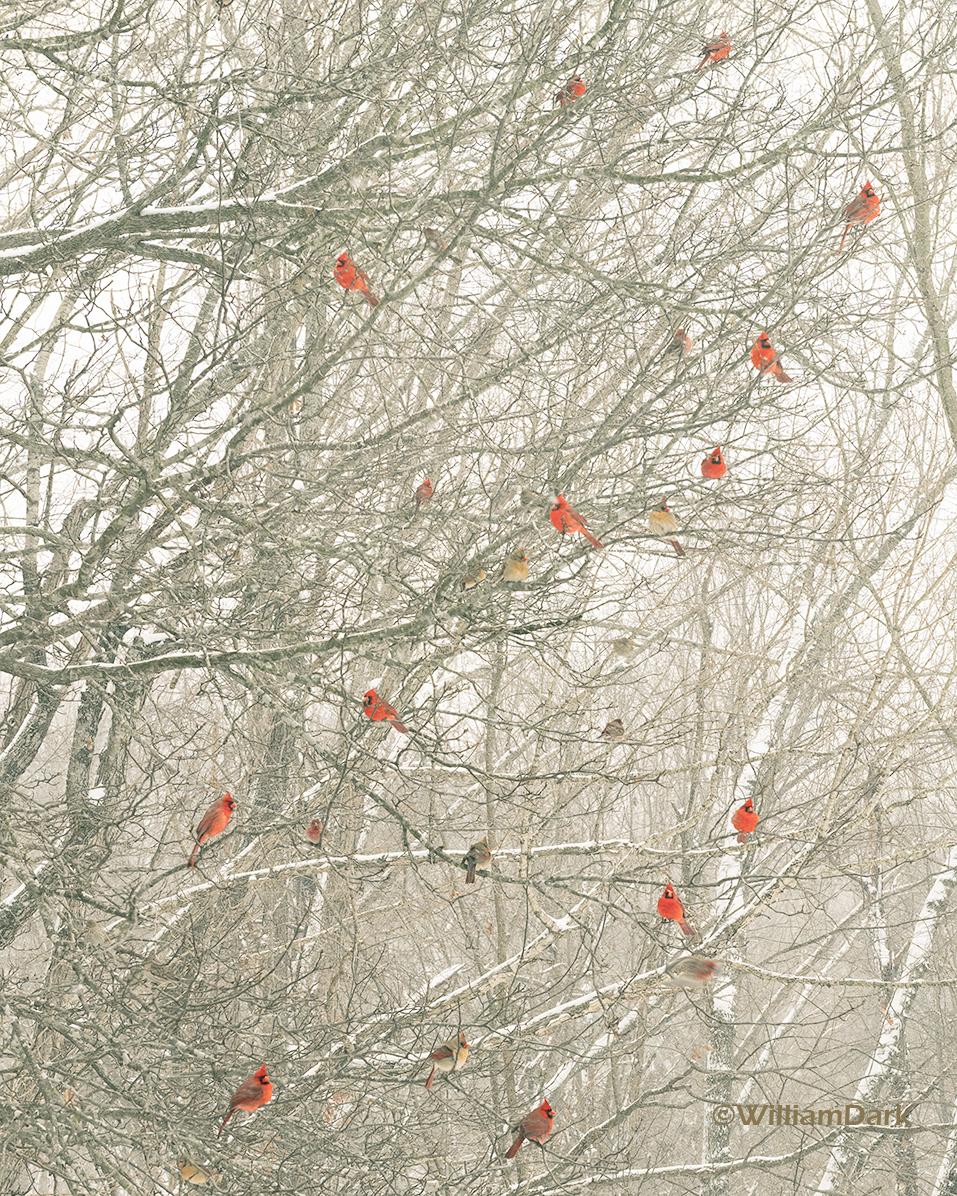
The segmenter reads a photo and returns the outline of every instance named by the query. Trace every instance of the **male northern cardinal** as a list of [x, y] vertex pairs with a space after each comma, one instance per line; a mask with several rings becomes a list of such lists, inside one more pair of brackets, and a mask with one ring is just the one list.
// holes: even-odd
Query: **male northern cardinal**
[[721, 446], [717, 446], [701, 461], [701, 473], [705, 478], [714, 479], [718, 479], [724, 476], [727, 472], [727, 468], [722, 455]]
[[617, 718], [608, 722], [601, 733], [601, 738], [608, 740], [619, 740], [623, 738], [625, 734], [623, 723], [621, 719]]
[[378, 305], [379, 300], [369, 287], [369, 276], [363, 271], [357, 268], [345, 251], [337, 260], [334, 270], [334, 278], [344, 289], [360, 291], [365, 297], [370, 306], [374, 308]]
[[748, 798], [733, 814], [731, 820], [732, 825], [739, 833], [736, 838], [737, 843], [747, 843], [747, 835], [755, 830], [760, 818], [754, 810], [752, 799]]
[[683, 328], [676, 329], [672, 338], [667, 347], [666, 352], [679, 352], [682, 358], [685, 356], [692, 346], [692, 341], [690, 337]]
[[211, 805], [204, 814], [196, 829], [196, 842], [194, 846], [187, 865], [190, 869], [194, 868], [202, 845], [212, 838], [222, 833], [228, 823], [236, 805], [236, 800], [226, 791], [223, 796]]
[[367, 716], [374, 721], [389, 721], [398, 732], [408, 734], [408, 729], [398, 719], [397, 714], [393, 707], [378, 697], [376, 690], [373, 688], [366, 692], [363, 698], [363, 708]]
[[566, 106], [585, 93], [586, 89], [586, 85], [579, 75], [576, 74], [555, 94], [555, 103], [562, 107]]
[[518, 1135], [506, 1153], [505, 1158], [510, 1159], [514, 1157], [526, 1139], [542, 1144], [552, 1128], [554, 1116], [554, 1112], [546, 1099], [539, 1108], [533, 1110], [524, 1116], [515, 1128]]
[[689, 956], [679, 960], [668, 968], [668, 978], [666, 982], [670, 987], [701, 988], [713, 978], [718, 969], [717, 961], [709, 960], [695, 956]]
[[762, 373], [770, 373], [779, 383], [788, 383], [794, 380], [786, 374], [781, 366], [775, 350], [771, 344], [766, 331], [762, 331], [751, 350], [750, 356], [753, 366]]
[[723, 29], [720, 35], [703, 46], [701, 52], [704, 56], [695, 71], [699, 71], [710, 62], [714, 64], [729, 56], [732, 44], [729, 36]]
[[668, 539], [678, 556], [685, 555], [684, 550], [676, 539], [670, 537], [679, 530], [677, 523], [667, 504], [663, 502], [655, 507], [648, 517], [648, 525], [652, 534]]
[[311, 820], [305, 831], [305, 836], [310, 843], [317, 844], [320, 842], [323, 829], [323, 822], [319, 818]]
[[603, 544], [587, 530], [584, 518], [572, 507], [567, 503], [562, 494], [558, 494], [553, 501], [550, 512], [550, 518], [555, 528], [563, 534], [579, 532], [595, 547], [600, 549], [605, 548]]
[[434, 488], [428, 476], [415, 490], [414, 496], [416, 511], [423, 504], [428, 502], [432, 497], [434, 493]]
[[696, 934], [694, 926], [685, 919], [683, 907], [675, 892], [673, 886], [669, 883], [657, 903], [657, 909], [659, 914], [663, 919], [676, 921], [685, 935], [692, 936]]
[[[422, 230], [425, 239], [426, 247], [437, 254], [445, 251], [447, 247], [436, 229], [427, 227]], [[461, 265], [461, 259], [455, 256], [449, 255], [452, 261]]]
[[523, 582], [527, 580], [529, 575], [528, 560], [523, 548], [517, 548], [506, 556], [499, 578], [500, 581], [509, 582]]
[[880, 198], [875, 191], [870, 180], [866, 180], [864, 186], [859, 195], [845, 206], [842, 214], [847, 218], [848, 222], [839, 247], [839, 252], [843, 249], [843, 245], [847, 235], [853, 225], [857, 223], [865, 224], [876, 218], [880, 212]]
[[470, 1045], [466, 1040], [464, 1032], [460, 1032], [457, 1036], [450, 1039], [441, 1044], [429, 1057], [432, 1064], [432, 1069], [425, 1083], [426, 1089], [431, 1089], [437, 1071], [445, 1073], [459, 1070], [467, 1061]]
[[487, 576], [486, 571], [481, 565], [477, 565], [463, 577], [460, 584], [462, 589], [467, 590], [474, 588], [480, 584]]
[[467, 853], [462, 860], [462, 867], [466, 869], [465, 884], [473, 884], [476, 880], [476, 867], [487, 867], [492, 857], [488, 844], [487, 837], [480, 841], [472, 844]]
[[237, 1109], [253, 1112], [270, 1101], [273, 1093], [273, 1085], [267, 1074], [266, 1067], [264, 1063], [255, 1073], [240, 1085], [231, 1098], [229, 1111], [221, 1124], [217, 1137], [221, 1136], [223, 1128]]

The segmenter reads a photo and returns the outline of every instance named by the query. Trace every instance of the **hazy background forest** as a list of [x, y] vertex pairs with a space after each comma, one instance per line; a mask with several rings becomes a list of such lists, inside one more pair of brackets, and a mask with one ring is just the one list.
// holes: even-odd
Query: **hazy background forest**
[[[954, 504], [957, 403], [952, 369], [955, 7], [929, 4], [597, 3], [131, 0], [108, 4], [23, 0], [3, 7], [0, 460], [2, 957], [0, 1193], [153, 1196], [200, 1183], [231, 1193], [612, 1193], [957, 1194], [954, 884], [957, 879]], [[838, 1109], [912, 1109], [909, 1126], [741, 1125], [737, 1105]], [[687, 944], [655, 904], [670, 880], [699, 930], [692, 949], [721, 967], [712, 983], [684, 990], [667, 979]], [[265, 1061], [276, 1089], [271, 1103], [215, 1134], [237, 1086]], [[556, 1112], [552, 1135], [505, 1161], [511, 1126], [546, 1097]], [[198, 818], [227, 789], [238, 804], [229, 826], [185, 869]], [[425, 1088], [429, 1052], [462, 1031], [472, 1046], [466, 1066]], [[843, 208], [870, 178], [882, 199], [879, 219], [852, 229], [839, 255]], [[562, 491], [606, 549], [552, 528], [547, 501]], [[765, 328], [794, 384], [759, 376], [747, 355]], [[343, 251], [370, 276], [378, 307], [332, 279]], [[649, 532], [648, 513], [666, 500], [686, 556]], [[370, 687], [394, 706], [410, 735], [362, 716]], [[485, 835], [494, 858], [466, 888], [460, 858]], [[728, 817], [750, 795], [762, 821], [742, 847]], [[697, 71], [702, 45], [725, 29], [732, 54]], [[701, 477], [700, 459], [721, 444], [729, 468], [720, 482]], [[529, 580], [499, 582], [502, 559], [522, 548]], [[563, 109], [555, 93], [577, 72], [588, 91]], [[680, 326], [694, 342], [685, 356], [666, 352]], [[413, 492], [429, 476], [435, 496], [417, 510]], [[600, 738], [615, 717], [625, 738]]]

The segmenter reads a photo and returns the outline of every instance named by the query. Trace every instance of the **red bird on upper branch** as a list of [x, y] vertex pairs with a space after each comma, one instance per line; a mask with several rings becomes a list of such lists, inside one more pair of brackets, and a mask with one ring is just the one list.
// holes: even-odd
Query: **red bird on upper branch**
[[658, 913], [663, 919], [676, 921], [685, 935], [692, 936], [696, 934], [694, 926], [685, 919], [683, 906], [676, 894], [674, 887], [669, 883], [665, 889], [657, 904]]
[[579, 75], [576, 74], [555, 94], [555, 103], [564, 108], [576, 99], [581, 97], [586, 92], [586, 85]]
[[546, 1098], [540, 1107], [525, 1115], [515, 1128], [518, 1135], [504, 1156], [509, 1160], [514, 1157], [525, 1140], [535, 1141], [542, 1144], [552, 1128], [554, 1113]]
[[721, 446], [717, 446], [701, 461], [701, 473], [705, 478], [714, 479], [722, 478], [728, 471], [721, 452]]
[[362, 293], [371, 307], [377, 307], [379, 300], [369, 287], [370, 277], [363, 271], [357, 268], [345, 251], [337, 260], [334, 270], [334, 278], [344, 289], [358, 291]]
[[605, 548], [603, 544], [587, 530], [584, 518], [564, 500], [563, 494], [558, 494], [555, 499], [550, 511], [550, 518], [555, 528], [563, 534], [579, 532], [595, 547], [600, 549]]
[[407, 735], [408, 729], [398, 719], [397, 713], [392, 706], [380, 699], [374, 687], [365, 693], [363, 700], [363, 708], [368, 718], [374, 721], [389, 721], [397, 731]]
[[703, 46], [701, 52], [704, 56], [696, 71], [703, 69], [709, 62], [714, 64], [728, 57], [732, 46], [730, 37], [722, 30], [719, 36]]
[[222, 833], [228, 823], [236, 805], [235, 799], [227, 792], [207, 809], [196, 829], [196, 841], [187, 865], [190, 869], [194, 868], [202, 846], [210, 839]]
[[753, 366], [762, 373], [770, 373], [779, 383], [789, 383], [794, 380], [785, 373], [781, 366], [776, 352], [771, 344], [766, 331], [762, 331], [751, 350], [750, 356]]
[[266, 1067], [264, 1063], [250, 1078], [243, 1082], [233, 1095], [231, 1099], [229, 1111], [221, 1124], [217, 1137], [221, 1136], [223, 1129], [237, 1108], [252, 1113], [270, 1101], [273, 1094], [273, 1085], [267, 1074]]
[[845, 206], [843, 213], [848, 222], [839, 247], [839, 253], [842, 249], [847, 235], [853, 225], [858, 223], [865, 224], [876, 218], [880, 212], [880, 198], [875, 191], [870, 180], [866, 180], [864, 186], [859, 195]]
[[432, 497], [434, 493], [434, 488], [428, 476], [416, 489], [414, 495], [416, 510], [423, 504], [428, 502]]
[[748, 834], [754, 831], [759, 821], [759, 817], [754, 810], [753, 803], [750, 798], [734, 812], [731, 819], [732, 825], [739, 833], [736, 838], [738, 843], [746, 843]]

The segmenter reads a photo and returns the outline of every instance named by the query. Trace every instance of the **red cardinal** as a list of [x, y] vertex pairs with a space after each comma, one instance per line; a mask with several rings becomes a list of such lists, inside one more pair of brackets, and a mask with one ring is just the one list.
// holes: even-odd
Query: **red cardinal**
[[227, 791], [221, 798], [210, 806], [203, 816], [196, 829], [196, 842], [188, 861], [188, 868], [194, 868], [202, 845], [212, 838], [222, 833], [228, 823], [236, 805], [235, 800]]
[[564, 534], [579, 532], [595, 547], [600, 549], [605, 548], [603, 544], [587, 530], [584, 518], [564, 500], [563, 495], [559, 494], [553, 502], [550, 513], [550, 519], [557, 530]]
[[701, 461], [701, 473], [705, 478], [714, 479], [718, 479], [724, 476], [728, 471], [721, 452], [721, 446], [717, 446]]
[[356, 290], [362, 292], [370, 306], [374, 308], [378, 305], [379, 300], [369, 287], [369, 277], [366, 273], [355, 266], [348, 254], [344, 252], [337, 261], [334, 270], [334, 278], [345, 290]]
[[737, 836], [737, 843], [747, 843], [747, 835], [754, 831], [759, 821], [759, 817], [754, 810], [752, 801], [750, 798], [732, 814], [731, 822], [733, 827], [740, 832]]
[[552, 1129], [554, 1114], [546, 1098], [540, 1107], [526, 1114], [515, 1128], [518, 1135], [504, 1156], [509, 1160], [514, 1157], [525, 1140], [535, 1141], [541, 1145]]
[[700, 71], [709, 62], [716, 63], [728, 57], [732, 45], [730, 37], [722, 30], [719, 36], [702, 47], [703, 58], [696, 70]]
[[555, 95], [555, 103], [564, 108], [586, 92], [586, 85], [579, 75], [575, 74]]
[[308, 825], [305, 831], [305, 836], [310, 843], [317, 844], [320, 842], [323, 828], [323, 822], [319, 819], [313, 819]]
[[416, 489], [414, 495], [416, 510], [423, 504], [428, 502], [432, 497], [434, 493], [434, 488], [428, 476]]
[[466, 1040], [464, 1032], [460, 1032], [457, 1037], [452, 1038], [441, 1044], [429, 1057], [432, 1064], [432, 1069], [425, 1083], [426, 1089], [431, 1089], [437, 1071], [444, 1072], [456, 1071], [463, 1067], [468, 1057], [470, 1044]]
[[683, 328], [676, 329], [672, 339], [667, 347], [666, 352], [679, 352], [682, 358], [685, 356], [692, 346], [692, 341], [690, 337]]
[[253, 1112], [270, 1101], [273, 1093], [273, 1085], [267, 1074], [266, 1067], [264, 1063], [252, 1076], [241, 1084], [231, 1098], [230, 1108], [220, 1127], [217, 1137], [221, 1136], [222, 1131], [229, 1119], [238, 1108], [248, 1112]]
[[865, 184], [858, 196], [844, 207], [843, 215], [849, 220], [839, 247], [839, 253], [843, 248], [844, 242], [848, 233], [853, 225], [858, 223], [867, 224], [880, 214], [880, 199], [874, 189], [870, 180], [866, 180]]
[[649, 530], [655, 535], [663, 537], [670, 537], [669, 542], [679, 557], [685, 555], [683, 548], [677, 540], [672, 537], [672, 533], [677, 533], [679, 529], [671, 510], [666, 503], [662, 502], [649, 514], [648, 521]]
[[750, 356], [753, 366], [762, 373], [770, 373], [778, 382], [788, 383], [794, 380], [786, 374], [781, 366], [776, 353], [768, 337], [766, 331], [762, 331], [751, 350]]
[[474, 843], [462, 860], [462, 867], [466, 869], [465, 884], [473, 884], [476, 880], [476, 867], [487, 867], [492, 857], [486, 836], [482, 841]]
[[708, 960], [695, 956], [690, 956], [676, 962], [668, 968], [668, 978], [666, 982], [670, 987], [679, 988], [701, 988], [711, 980], [718, 969], [716, 961]]
[[375, 689], [370, 689], [363, 697], [363, 707], [367, 717], [374, 721], [389, 721], [398, 732], [408, 734], [408, 728], [398, 721], [397, 714], [393, 707], [379, 698]]
[[657, 909], [660, 916], [665, 919], [676, 921], [685, 935], [692, 936], [696, 934], [694, 926], [684, 918], [684, 912], [682, 904], [678, 898], [672, 885], [669, 882], [657, 904]]

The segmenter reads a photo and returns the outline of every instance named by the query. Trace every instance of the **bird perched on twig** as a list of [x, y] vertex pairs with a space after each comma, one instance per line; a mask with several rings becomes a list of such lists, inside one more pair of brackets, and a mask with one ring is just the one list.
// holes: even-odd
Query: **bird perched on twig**
[[432, 1063], [432, 1068], [425, 1084], [426, 1089], [431, 1090], [437, 1072], [446, 1073], [459, 1070], [465, 1065], [468, 1057], [470, 1046], [463, 1031], [456, 1036], [446, 1041], [428, 1056], [428, 1061]]
[[601, 733], [601, 737], [606, 740], [619, 740], [623, 738], [625, 734], [625, 730], [621, 719], [617, 718], [608, 722]]
[[662, 502], [655, 507], [648, 517], [648, 526], [652, 534], [668, 540], [678, 556], [686, 555], [679, 542], [672, 535], [680, 530], [668, 504]]
[[462, 861], [462, 867], [466, 869], [465, 884], [476, 883], [476, 867], [486, 868], [492, 857], [488, 844], [487, 836], [480, 841], [472, 844]]

